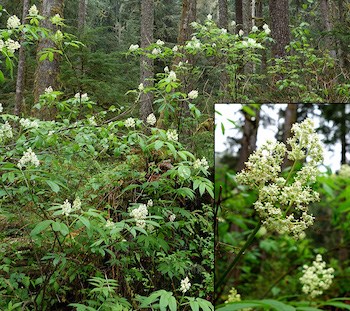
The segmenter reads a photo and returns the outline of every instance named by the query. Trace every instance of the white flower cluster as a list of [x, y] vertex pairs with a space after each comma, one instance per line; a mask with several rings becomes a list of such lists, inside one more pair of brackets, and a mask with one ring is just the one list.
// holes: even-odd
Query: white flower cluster
[[268, 35], [272, 32], [271, 31], [268, 25], [266, 24], [264, 24], [263, 27], [264, 30], [267, 35]]
[[188, 93], [188, 98], [191, 99], [196, 99], [198, 96], [198, 92], [197, 90], [193, 90]]
[[[309, 187], [309, 183], [315, 181], [318, 171], [317, 167], [323, 160], [323, 150], [318, 137], [313, 128], [313, 124], [310, 119], [306, 119], [305, 121], [299, 124], [294, 124], [292, 128], [294, 136], [287, 141], [291, 146], [291, 151], [288, 151], [285, 145], [276, 141], [268, 141], [250, 156], [245, 168], [241, 173], [237, 174], [237, 180], [239, 183], [246, 184], [259, 189], [259, 196], [254, 206], [260, 217], [264, 226], [271, 231], [275, 231], [281, 234], [291, 234], [297, 239], [301, 239], [305, 237], [304, 231], [313, 224], [314, 217], [308, 214], [308, 205], [312, 202], [319, 200], [319, 194]], [[292, 183], [280, 176], [281, 168], [286, 152], [290, 160], [297, 161], [308, 159], [301, 170], [297, 172]]]
[[137, 44], [131, 44], [129, 48], [129, 51], [132, 52], [136, 51], [139, 47], [139, 45]]
[[5, 41], [5, 44], [1, 39], [0, 42], [0, 50], [4, 45], [10, 53], [14, 54], [16, 50], [20, 48], [20, 45], [18, 41], [15, 41], [11, 39], [9, 39]]
[[156, 119], [155, 115], [152, 113], [147, 117], [146, 121], [148, 124], [153, 125], [155, 124], [157, 120]]
[[259, 43], [257, 43], [255, 39], [251, 38], [247, 38], [247, 40], [246, 41], [242, 41], [242, 45], [246, 47], [255, 48], [261, 48], [262, 50], [263, 46]]
[[60, 18], [62, 17], [58, 14], [56, 14], [50, 19], [52, 23], [52, 24], [57, 25], [58, 25], [62, 24], [63, 18]]
[[170, 222], [174, 222], [176, 218], [176, 215], [174, 214], [170, 214], [169, 216], [169, 220]]
[[[3, 107], [1, 102], [0, 104], [0, 113], [4, 112], [3, 111]], [[1, 49], [1, 48], [0, 47], [0, 49]]]
[[110, 228], [114, 227], [115, 223], [112, 221], [108, 219], [106, 222], [105, 226], [106, 228]]
[[168, 140], [173, 141], [178, 141], [178, 135], [176, 130], [174, 129], [170, 129], [166, 132], [167, 138]]
[[142, 83], [140, 83], [138, 87], [138, 89], [140, 92], [144, 91], [144, 84]]
[[159, 40], [156, 41], [156, 44], [162, 46], [164, 45], [164, 41], [163, 41], [159, 39]]
[[350, 178], [350, 166], [346, 164], [342, 164], [340, 168], [339, 173], [338, 173], [340, 177], [345, 178]]
[[[4, 124], [0, 124], [0, 142], [8, 138], [12, 138], [13, 136], [12, 128], [10, 124], [9, 124], [7, 120]], [[2, 111], [1, 109], [0, 113]], [[1, 107], [2, 109], [2, 106]]]
[[82, 94], [78, 92], [79, 93], [76, 93], [74, 97], [77, 99], [79, 99], [83, 102], [88, 101], [89, 99], [88, 95], [87, 94], [87, 93]]
[[334, 277], [333, 272], [334, 274], [334, 268], [326, 268], [326, 263], [322, 259], [322, 255], [318, 254], [315, 261], [313, 261], [313, 266], [303, 265], [303, 276], [298, 280], [303, 284], [302, 291], [306, 294], [313, 298], [317, 296], [322, 294], [324, 290], [327, 290], [330, 286]]
[[[141, 228], [145, 228], [146, 222], [145, 224], [145, 220], [148, 214], [148, 206], [150, 206], [148, 202], [147, 206], [146, 204], [140, 204], [138, 208], [133, 209], [130, 213], [130, 216], [134, 218], [136, 221], [136, 225]], [[153, 201], [152, 204], [153, 206]]]
[[196, 169], [203, 168], [204, 170], [208, 170], [209, 167], [208, 162], [204, 156], [202, 159], [196, 159], [193, 163], [193, 168]]
[[29, 15], [32, 16], [36, 16], [40, 13], [39, 12], [35, 4], [31, 6], [29, 10]]
[[80, 210], [81, 208], [81, 201], [79, 197], [77, 197], [73, 202], [73, 206], [68, 200], [68, 199], [60, 206], [62, 211], [62, 214], [69, 216], [70, 213], [74, 211]]
[[227, 303], [236, 302], [241, 301], [241, 296], [242, 295], [238, 294], [237, 290], [233, 287], [229, 292], [227, 300], [224, 302]]
[[28, 119], [22, 118], [21, 118], [19, 122], [21, 125], [23, 127], [27, 129], [33, 128], [36, 129], [39, 127], [39, 122], [38, 120], [34, 120], [32, 121]]
[[188, 41], [187, 45], [186, 43], [186, 48], [196, 49], [200, 49], [201, 47], [201, 43], [199, 39], [194, 36], [193, 36], [190, 41]]
[[175, 82], [177, 78], [176, 73], [174, 71], [170, 71], [168, 76], [168, 80], [171, 82]]
[[154, 48], [151, 53], [154, 55], [162, 54], [160, 53], [162, 52], [160, 48]]
[[259, 30], [257, 26], [253, 25], [255, 26], [253, 26], [251, 31], [254, 32], [258, 32], [258, 30]]
[[64, 37], [64, 33], [63, 35], [62, 31], [59, 30], [58, 29], [54, 35], [54, 41], [57, 43], [61, 42], [62, 40], [63, 42]]
[[15, 15], [11, 16], [10, 16], [7, 21], [7, 28], [9, 29], [13, 29], [18, 28], [21, 24], [21, 22], [19, 18]]
[[135, 123], [136, 124], [134, 119], [130, 117], [131, 118], [126, 119], [124, 123], [125, 127], [129, 128], [130, 127], [135, 127]]
[[45, 89], [45, 93], [48, 94], [52, 93], [53, 92], [53, 88], [50, 86], [46, 88]]
[[181, 280], [180, 290], [182, 293], [186, 293], [190, 288], [191, 286], [191, 282], [190, 284], [189, 279], [187, 276], [185, 279]]
[[37, 167], [41, 164], [40, 163], [36, 155], [32, 150], [31, 148], [28, 148], [26, 152], [25, 151], [22, 157], [19, 161], [17, 165], [21, 170], [25, 165], [26, 167], [28, 163], [33, 165], [36, 167]]

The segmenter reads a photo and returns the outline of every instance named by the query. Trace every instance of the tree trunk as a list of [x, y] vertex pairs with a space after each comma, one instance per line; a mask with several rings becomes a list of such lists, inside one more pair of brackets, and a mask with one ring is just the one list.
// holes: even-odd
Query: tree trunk
[[227, 29], [228, 27], [228, 4], [227, 0], [219, 0], [218, 5], [219, 16], [218, 25], [219, 27]]
[[340, 124], [340, 130], [341, 150], [341, 164], [347, 164], [346, 154], [347, 148], [346, 136], [348, 131], [347, 129], [346, 120], [347, 120], [346, 115], [346, 105], [344, 104], [339, 106], [341, 106], [341, 117], [339, 118]]
[[[25, 57], [25, 48], [23, 44], [24, 41], [22, 37], [20, 41], [21, 46], [19, 50], [18, 63], [17, 73], [16, 88], [15, 105], [14, 110], [14, 114], [18, 116], [20, 115], [22, 108], [22, 106], [24, 99], [23, 95], [25, 83]], [[24, 24], [28, 13], [29, 7], [29, 0], [23, 0], [23, 7], [22, 20]]]
[[[283, 135], [283, 142], [286, 144], [288, 138], [291, 137], [291, 129], [293, 125], [297, 120], [297, 104], [288, 104], [285, 113], [285, 119]], [[292, 161], [286, 158], [285, 158], [283, 163], [282, 165], [282, 169], [284, 169], [291, 166], [293, 163]]]
[[[45, 89], [50, 86], [56, 91], [59, 87], [58, 79], [59, 73], [59, 58], [56, 53], [52, 62], [47, 59], [39, 62], [40, 55], [40, 51], [47, 48], [56, 48], [55, 43], [49, 39], [42, 39], [38, 45], [37, 62], [38, 62], [35, 74], [34, 91], [34, 99], [37, 103], [40, 95], [44, 93]], [[50, 20], [50, 17], [59, 14], [62, 18], [63, 14], [63, 0], [43, 0], [42, 7], [42, 15], [47, 19], [43, 21], [42, 25], [47, 28], [54, 32], [57, 30], [57, 26], [53, 25]], [[50, 109], [43, 109], [38, 113], [35, 112], [33, 113], [40, 116], [44, 119], [52, 119], [55, 112]]]
[[272, 38], [276, 41], [274, 43], [272, 46], [272, 53], [273, 57], [277, 58], [281, 58], [286, 54], [285, 47], [287, 45], [290, 43], [289, 15], [289, 10], [288, 12], [289, 7], [288, 0], [269, 0], [270, 22], [270, 26]]
[[256, 149], [257, 133], [259, 124], [260, 116], [260, 109], [254, 109], [255, 113], [254, 117], [243, 111], [244, 119], [245, 119], [243, 127], [243, 136], [241, 142], [241, 147], [239, 153], [239, 157], [238, 162], [236, 168], [237, 172], [242, 170], [245, 166], [245, 162], [247, 162], [250, 154]]
[[243, 0], [242, 12], [243, 16], [243, 27], [244, 35], [248, 35], [250, 32], [252, 28], [252, 1], [250, 0]]
[[197, 0], [183, 0], [182, 5], [182, 11], [179, 30], [178, 40], [177, 40], [179, 45], [183, 44], [190, 39], [193, 32], [193, 29], [190, 24], [196, 20], [196, 9], [197, 5], [196, 4]]
[[236, 21], [235, 19], [236, 25], [236, 31], [238, 34], [239, 30], [243, 30], [243, 0], [235, 0], [235, 15]]
[[330, 49], [330, 56], [334, 58], [336, 58], [336, 54], [334, 38], [331, 34], [333, 27], [332, 12], [334, 11], [332, 7], [332, 3], [328, 0], [320, 0], [320, 10], [322, 18], [324, 29], [326, 31], [325, 40], [324, 40], [326, 48]]
[[80, 0], [79, 3], [78, 21], [78, 26], [79, 36], [84, 30], [86, 22], [86, 18], [87, 10], [88, 0]]
[[[154, 0], [141, 0], [141, 48], [147, 47], [149, 45], [154, 41], [153, 35], [154, 29]], [[153, 81], [154, 71], [154, 64], [153, 60], [145, 56], [141, 56], [140, 61], [140, 83], [143, 83], [144, 87], [152, 87], [154, 83]], [[153, 93], [150, 92], [146, 94], [142, 93], [140, 97], [140, 115], [142, 120], [146, 121], [148, 115], [153, 112]]]

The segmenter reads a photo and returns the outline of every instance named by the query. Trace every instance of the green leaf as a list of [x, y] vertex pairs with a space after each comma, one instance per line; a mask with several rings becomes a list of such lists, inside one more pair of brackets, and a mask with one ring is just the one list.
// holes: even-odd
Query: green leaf
[[169, 307], [170, 311], [176, 311], [177, 309], [177, 302], [174, 296], [171, 296], [169, 299]]
[[84, 216], [80, 216], [78, 217], [81, 222], [83, 223], [86, 228], [90, 229], [90, 225], [91, 225], [89, 220], [85, 217]]
[[340, 302], [336, 302], [328, 301], [324, 303], [321, 305], [327, 306], [331, 306], [339, 308], [343, 310], [350, 310], [350, 305], [348, 304], [347, 304]]
[[252, 109], [247, 105], [243, 105], [242, 108], [243, 111], [249, 115], [253, 117], [255, 117], [256, 114], [254, 110]]
[[199, 303], [196, 301], [190, 301], [189, 303], [192, 311], [199, 311]]
[[181, 165], [181, 166], [178, 167], [178, 175], [183, 178], [186, 179], [190, 178], [191, 174], [191, 171], [189, 167]]
[[58, 193], [60, 190], [60, 188], [58, 184], [50, 180], [46, 180], [46, 182], [50, 187], [53, 192]]
[[37, 235], [41, 232], [45, 230], [50, 224], [54, 223], [54, 221], [52, 220], [45, 220], [37, 224], [33, 230], [31, 231], [30, 235], [33, 236]]
[[5, 82], [5, 78], [3, 73], [0, 69], [0, 83], [4, 83]]
[[313, 307], [297, 307], [296, 310], [299, 311], [322, 311], [324, 310]]
[[163, 147], [164, 143], [163, 141], [157, 140], [156, 139], [154, 146], [155, 150], [158, 150]]

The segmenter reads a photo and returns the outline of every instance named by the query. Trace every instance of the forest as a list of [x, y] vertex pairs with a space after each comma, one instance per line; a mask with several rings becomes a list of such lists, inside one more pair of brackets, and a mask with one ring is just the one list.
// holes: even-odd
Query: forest
[[[348, 231], [347, 169], [348, 157], [348, 105], [350, 94], [349, 71], [349, 46], [350, 7], [347, 2], [334, 0], [174, 0], [76, 0], [1, 0], [0, 6], [0, 310], [115, 310], [190, 310], [194, 311], [233, 310], [349, 310]], [[299, 296], [296, 273], [304, 263], [310, 266], [313, 258], [320, 267], [326, 260], [328, 280], [323, 283], [324, 295]], [[304, 199], [284, 199], [288, 206], [283, 215], [278, 214], [283, 204], [266, 199], [259, 191], [275, 184], [280, 196], [283, 186], [303, 191]], [[271, 176], [263, 182], [249, 185], [250, 157], [268, 159]], [[281, 222], [301, 217], [298, 231], [277, 229], [262, 207], [256, 211], [256, 205], [265, 203], [275, 204], [275, 219]], [[273, 133], [275, 151], [257, 148], [262, 129], [269, 128]], [[229, 133], [230, 126], [235, 130], [222, 152], [214, 152], [214, 132]], [[338, 150], [339, 166], [321, 161], [321, 142], [330, 150]], [[307, 132], [305, 140], [291, 137], [300, 128]], [[289, 159], [290, 147], [297, 148], [298, 154]], [[305, 231], [313, 221], [316, 232]], [[274, 174], [271, 169], [273, 157], [277, 157]], [[232, 110], [221, 112], [219, 107], [232, 106]], [[328, 230], [325, 237], [319, 232], [322, 228]], [[215, 144], [223, 138], [215, 134]], [[313, 213], [308, 214], [308, 203]]]

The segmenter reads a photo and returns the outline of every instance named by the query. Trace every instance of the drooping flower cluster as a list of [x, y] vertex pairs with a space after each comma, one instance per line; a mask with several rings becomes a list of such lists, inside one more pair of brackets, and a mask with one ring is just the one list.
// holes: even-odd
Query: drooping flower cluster
[[318, 254], [312, 266], [304, 265], [303, 268], [303, 276], [299, 279], [303, 286], [302, 289], [303, 292], [312, 298], [314, 298], [322, 294], [324, 290], [327, 290], [330, 286], [334, 277], [333, 272], [334, 274], [334, 268], [326, 268], [326, 263], [322, 259], [322, 255]]
[[21, 22], [19, 18], [15, 15], [11, 16], [10, 16], [7, 21], [7, 28], [9, 29], [13, 29], [18, 28], [21, 24]]
[[21, 125], [23, 127], [27, 129], [33, 128], [37, 129], [39, 126], [39, 122], [38, 120], [34, 120], [32, 121], [28, 119], [22, 118], [21, 118], [19, 122]]
[[166, 133], [168, 141], [169, 140], [174, 141], [178, 141], [178, 135], [176, 130], [174, 129], [169, 129]]
[[[0, 124], [0, 142], [8, 138], [12, 138], [13, 136], [12, 128], [10, 124], [9, 124], [7, 120], [4, 124]], [[1, 109], [0, 113], [2, 111]], [[1, 107], [2, 109], [2, 106]]]
[[45, 93], [48, 94], [52, 93], [53, 92], [53, 88], [50, 86], [46, 88], [45, 89]]
[[73, 201], [73, 205], [66, 199], [65, 201], [60, 207], [62, 211], [62, 214], [68, 216], [74, 211], [77, 211], [81, 209], [81, 201], [79, 197], [78, 197]]
[[88, 95], [87, 94], [87, 93], [82, 94], [80, 93], [76, 93], [74, 97], [77, 99], [79, 99], [84, 102], [84, 101], [88, 101], [89, 99]]
[[[18, 41], [15, 41], [11, 39], [7, 39], [9, 40], [6, 40], [4, 44], [7, 49], [10, 53], [14, 54], [16, 50], [20, 48], [20, 45]], [[1, 39], [0, 41], [2, 41]]]
[[130, 117], [131, 118], [126, 119], [124, 123], [125, 127], [129, 128], [130, 127], [135, 127], [135, 123], [136, 124], [134, 119]]
[[204, 170], [208, 170], [209, 167], [208, 162], [204, 156], [202, 159], [196, 159], [193, 163], [193, 167], [194, 169], [198, 169], [203, 168]]
[[41, 164], [40, 163], [36, 155], [32, 150], [31, 148], [28, 148], [26, 152], [25, 151], [22, 157], [19, 161], [17, 165], [20, 169], [21, 169], [28, 164], [30, 165], [31, 164], [37, 167]]
[[271, 31], [268, 25], [266, 24], [264, 24], [263, 27], [264, 30], [267, 35], [268, 35], [272, 32]]
[[146, 121], [148, 124], [153, 125], [156, 123], [156, 118], [154, 114], [152, 113], [147, 117]]
[[136, 51], [139, 47], [139, 45], [137, 44], [131, 44], [129, 48], [129, 51], [132, 52]]
[[189, 279], [187, 276], [185, 279], [181, 280], [180, 290], [182, 293], [186, 293], [190, 288], [191, 286], [191, 282], [190, 284]]
[[[291, 234], [297, 239], [301, 239], [305, 237], [304, 231], [313, 224], [314, 217], [308, 214], [308, 205], [312, 202], [319, 200], [319, 194], [310, 188], [309, 183], [314, 182], [318, 172], [317, 166], [323, 161], [323, 150], [318, 137], [313, 128], [313, 123], [310, 119], [306, 119], [305, 121], [299, 124], [294, 124], [292, 128], [293, 137], [288, 140], [292, 150], [289, 151], [284, 144], [276, 141], [268, 141], [250, 156], [245, 169], [237, 175], [237, 181], [243, 184], [246, 184], [259, 189], [259, 196], [254, 206], [260, 217], [264, 226], [268, 229], [282, 234], [286, 233]], [[287, 158], [293, 161], [307, 161], [302, 168], [295, 175], [293, 182], [280, 176], [281, 165], [287, 152]]]

